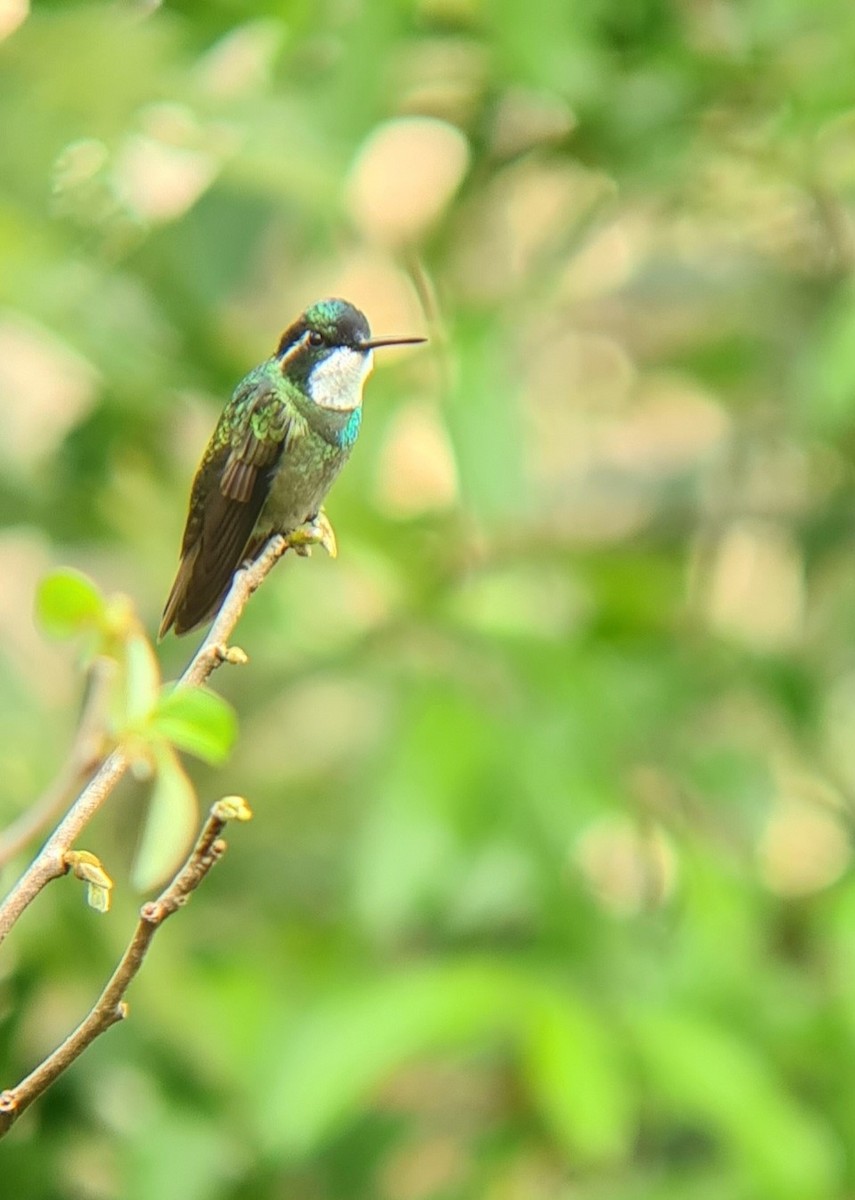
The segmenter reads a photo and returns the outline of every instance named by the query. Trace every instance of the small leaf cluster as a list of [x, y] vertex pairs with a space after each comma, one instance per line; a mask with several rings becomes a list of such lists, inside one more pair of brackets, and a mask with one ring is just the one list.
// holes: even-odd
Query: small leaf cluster
[[155, 651], [127, 596], [105, 596], [91, 579], [71, 569], [52, 571], [39, 585], [35, 603], [37, 619], [46, 633], [57, 638], [81, 637], [84, 647], [83, 661], [90, 669], [97, 663], [110, 674], [104, 707], [104, 749], [120, 748], [128, 756], [133, 772], [140, 778], [153, 778], [148, 810], [132, 873], [132, 882], [141, 891], [151, 890], [169, 874], [188, 848], [198, 824], [199, 808], [195, 788], [178, 755], [181, 750], [211, 765], [221, 765], [230, 754], [238, 730], [234, 709], [220, 696], [206, 688], [163, 683]]

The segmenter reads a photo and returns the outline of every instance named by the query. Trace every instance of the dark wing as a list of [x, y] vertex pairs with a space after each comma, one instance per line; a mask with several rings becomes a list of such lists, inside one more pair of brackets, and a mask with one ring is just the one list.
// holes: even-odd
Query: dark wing
[[173, 626], [177, 635], [187, 632], [214, 616], [245, 553], [254, 528], [267, 497], [275, 470], [289, 437], [288, 411], [265, 384], [259, 384], [244, 395], [238, 393], [221, 419], [224, 428], [217, 430], [194, 480], [179, 568], [164, 610], [159, 636], [163, 637]]

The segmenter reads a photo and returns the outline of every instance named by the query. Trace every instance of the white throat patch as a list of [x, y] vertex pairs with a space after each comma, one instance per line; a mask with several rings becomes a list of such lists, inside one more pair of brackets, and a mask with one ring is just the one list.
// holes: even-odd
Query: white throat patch
[[361, 352], [345, 347], [338, 347], [313, 369], [308, 379], [308, 388], [312, 401], [321, 408], [342, 411], [350, 411], [360, 407], [364, 382], [373, 368], [373, 351]]

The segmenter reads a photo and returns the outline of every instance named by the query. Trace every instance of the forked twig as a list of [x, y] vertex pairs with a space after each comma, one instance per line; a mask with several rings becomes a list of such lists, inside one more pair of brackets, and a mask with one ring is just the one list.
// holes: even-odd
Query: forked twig
[[62, 1044], [17, 1085], [0, 1093], [0, 1139], [6, 1134], [14, 1122], [80, 1055], [96, 1038], [127, 1015], [128, 1009], [123, 996], [140, 969], [156, 932], [165, 920], [184, 904], [226, 850], [226, 844], [220, 836], [228, 820], [247, 820], [251, 815], [248, 805], [240, 797], [229, 797], [214, 804], [191, 853], [170, 883], [157, 899], [143, 905], [135, 931], [113, 974], [89, 1013]]
[[[68, 867], [66, 856], [86, 826], [113, 791], [131, 764], [127, 753], [120, 745], [106, 758], [32, 862], [0, 906], [0, 944], [31, 902], [50, 881], [63, 875]], [[290, 545], [285, 537], [278, 535], [271, 538], [257, 559], [236, 573], [230, 589], [207, 635], [178, 681], [178, 686], [201, 686], [224, 661], [242, 662], [240, 655], [229, 650], [228, 641], [249, 599]]]

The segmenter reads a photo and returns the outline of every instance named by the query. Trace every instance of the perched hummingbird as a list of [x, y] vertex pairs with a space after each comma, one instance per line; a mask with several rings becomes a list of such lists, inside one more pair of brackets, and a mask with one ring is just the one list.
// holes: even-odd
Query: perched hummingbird
[[372, 337], [365, 315], [343, 299], [325, 299], [314, 304], [283, 332], [274, 354], [242, 379], [223, 411], [194, 478], [178, 571], [164, 609], [160, 637], [172, 627], [179, 636], [211, 619], [222, 602], [238, 567], [274, 534], [292, 535], [307, 526], [305, 542], [322, 540], [317, 524], [323, 499], [349, 456], [360, 430], [363, 385], [373, 366], [373, 349], [384, 346], [424, 342], [424, 337]]

